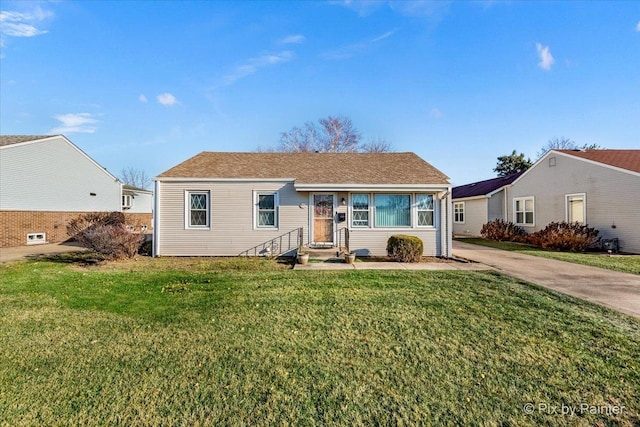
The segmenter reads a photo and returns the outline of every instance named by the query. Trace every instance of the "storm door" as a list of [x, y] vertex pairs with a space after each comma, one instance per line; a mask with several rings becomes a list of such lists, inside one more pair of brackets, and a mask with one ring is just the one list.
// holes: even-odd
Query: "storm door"
[[322, 245], [333, 246], [334, 226], [334, 196], [331, 194], [313, 194], [313, 216], [312, 220], [313, 224], [313, 243], [317, 245]]

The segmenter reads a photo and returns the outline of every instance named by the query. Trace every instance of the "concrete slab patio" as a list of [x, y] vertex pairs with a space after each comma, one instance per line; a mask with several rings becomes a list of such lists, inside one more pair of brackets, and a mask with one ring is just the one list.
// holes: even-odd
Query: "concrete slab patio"
[[636, 275], [534, 256], [491, 248], [462, 242], [454, 241], [453, 246], [453, 256], [475, 261], [494, 268], [508, 275], [563, 293], [605, 306], [640, 319], [640, 276]]

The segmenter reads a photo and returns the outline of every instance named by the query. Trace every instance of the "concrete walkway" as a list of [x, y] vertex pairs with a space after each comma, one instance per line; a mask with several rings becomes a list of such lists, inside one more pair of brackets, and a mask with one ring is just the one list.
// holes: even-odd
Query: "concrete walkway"
[[357, 261], [353, 264], [349, 264], [342, 262], [310, 262], [306, 265], [296, 264], [293, 270], [429, 270], [433, 271], [444, 270], [464, 270], [468, 271], [477, 270], [493, 270], [493, 268], [483, 264], [454, 261], [439, 261], [419, 263], [380, 262], [367, 262]]
[[563, 293], [605, 306], [640, 319], [640, 276], [636, 275], [534, 256], [455, 241], [453, 241], [453, 256], [475, 261], [494, 268], [508, 275]]
[[46, 244], [26, 246], [6, 248], [0, 248], [0, 262], [4, 262], [20, 260], [39, 255], [45, 255], [61, 253], [83, 251], [87, 249], [76, 245], [72, 243], [58, 243], [56, 244]]

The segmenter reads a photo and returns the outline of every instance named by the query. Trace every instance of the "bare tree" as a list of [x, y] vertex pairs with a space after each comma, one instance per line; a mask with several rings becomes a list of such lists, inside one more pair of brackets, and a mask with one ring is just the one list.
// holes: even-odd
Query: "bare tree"
[[537, 160], [544, 156], [547, 152], [553, 149], [566, 150], [573, 150], [577, 149], [584, 150], [588, 150], [603, 149], [600, 145], [596, 143], [579, 145], [574, 141], [568, 138], [564, 137], [554, 137], [548, 141], [546, 145], [542, 147], [540, 151], [536, 154], [537, 156]]
[[[311, 122], [306, 122], [302, 128], [297, 126], [288, 131], [281, 134], [279, 143], [275, 151], [286, 152], [384, 152], [391, 151], [391, 144], [382, 139], [375, 139], [366, 144], [361, 145], [362, 135], [355, 127], [349, 118], [342, 116], [330, 116], [318, 120], [318, 124]], [[273, 152], [273, 148], [261, 148], [257, 151], [264, 152]]]
[[143, 189], [149, 189], [151, 185], [151, 178], [147, 175], [145, 171], [141, 170], [131, 167], [127, 168], [123, 168], [120, 175], [120, 180], [126, 185], [127, 185]]
[[321, 130], [319, 147], [321, 152], [354, 152], [358, 151], [358, 146], [362, 138], [360, 133], [353, 125], [350, 119], [342, 116], [335, 117], [330, 116], [319, 120]]
[[382, 138], [375, 138], [371, 139], [361, 147], [361, 151], [365, 152], [378, 153], [389, 152], [393, 151], [390, 143], [386, 140]]
[[295, 127], [288, 132], [282, 132], [280, 140], [280, 151], [289, 152], [313, 152], [318, 150], [319, 131], [313, 123], [307, 121], [303, 128]]

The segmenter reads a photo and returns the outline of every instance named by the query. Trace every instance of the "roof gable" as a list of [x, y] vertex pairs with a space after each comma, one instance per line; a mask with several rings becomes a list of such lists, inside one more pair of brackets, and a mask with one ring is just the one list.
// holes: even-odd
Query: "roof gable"
[[0, 135], [0, 148], [8, 149], [19, 144], [25, 145], [29, 145], [32, 143], [47, 143], [50, 141], [62, 141], [74, 150], [78, 152], [103, 173], [105, 174], [115, 181], [119, 181], [117, 177], [110, 173], [107, 169], [103, 167], [76, 145], [63, 135], [43, 135], [39, 136], [27, 135]]
[[195, 156], [159, 175], [157, 179], [170, 178], [216, 179], [253, 179], [257, 180], [282, 179], [295, 180], [297, 184], [364, 184], [383, 185], [448, 184], [448, 178], [440, 171], [413, 153], [245, 153], [203, 152]]
[[452, 198], [455, 199], [487, 195], [497, 190], [506, 185], [510, 184], [518, 178], [524, 172], [518, 172], [518, 173], [503, 177], [499, 177], [495, 178], [454, 187], [452, 190]]
[[599, 163], [635, 172], [640, 173], [640, 150], [628, 149], [604, 149], [602, 150], [552, 150], [557, 152], [579, 158], [584, 160], [588, 160]]

